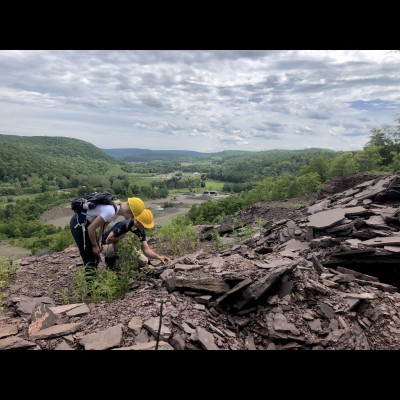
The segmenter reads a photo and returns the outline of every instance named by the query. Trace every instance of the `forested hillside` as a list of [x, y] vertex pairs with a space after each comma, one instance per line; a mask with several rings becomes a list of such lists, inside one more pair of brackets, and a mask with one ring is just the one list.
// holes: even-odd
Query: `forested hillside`
[[300, 196], [316, 194], [326, 180], [335, 177], [342, 177], [361, 172], [382, 175], [394, 173], [400, 169], [400, 119], [394, 128], [373, 129], [369, 140], [361, 150], [337, 152], [325, 149], [287, 150], [274, 150], [254, 152], [238, 151], [228, 151], [211, 154], [179, 151], [153, 152], [158, 155], [165, 154], [170, 158], [150, 160], [148, 150], [133, 149], [147, 161], [138, 163], [125, 162], [114, 159], [95, 146], [82, 140], [59, 137], [28, 137], [0, 135], [0, 239], [26, 240], [23, 245], [37, 251], [45, 244], [43, 237], [48, 239], [47, 246], [53, 249], [62, 249], [71, 238], [69, 232], [54, 232], [54, 227], [46, 226], [36, 220], [37, 216], [46, 209], [70, 200], [74, 195], [95, 190], [112, 192], [122, 199], [136, 196], [144, 199], [165, 198], [168, 207], [167, 197], [177, 192], [200, 192], [216, 188], [211, 185], [218, 185], [218, 191], [233, 195], [220, 200], [191, 207], [188, 217], [194, 224], [208, 224], [259, 201], [280, 201]]
[[154, 150], [134, 148], [128, 148], [126, 149], [102, 149], [106, 154], [118, 160], [129, 162], [137, 162], [166, 161], [185, 161], [202, 158], [206, 158], [210, 156], [208, 153], [202, 153], [194, 151], [178, 150]]
[[36, 193], [51, 190], [73, 187], [77, 187], [85, 181], [85, 177], [92, 176], [116, 168], [121, 171], [121, 163], [109, 156], [95, 146], [82, 140], [69, 138], [40, 136], [32, 137], [8, 135], [0, 135], [0, 194], [4, 195], [20, 193], [22, 188], [30, 188], [22, 191], [26, 193]]

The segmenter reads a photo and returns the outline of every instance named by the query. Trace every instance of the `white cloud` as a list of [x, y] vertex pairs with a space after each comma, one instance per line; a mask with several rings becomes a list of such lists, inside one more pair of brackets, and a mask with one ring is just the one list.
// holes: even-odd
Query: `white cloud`
[[161, 51], [64, 51], [12, 51], [0, 50], [0, 133], [10, 134], [62, 136], [80, 138], [103, 148], [183, 149], [210, 152], [232, 149], [256, 151], [274, 149], [296, 149], [319, 147], [341, 150], [360, 150], [368, 140], [371, 128], [394, 124], [400, 110], [400, 53], [388, 51], [321, 51], [203, 50]]

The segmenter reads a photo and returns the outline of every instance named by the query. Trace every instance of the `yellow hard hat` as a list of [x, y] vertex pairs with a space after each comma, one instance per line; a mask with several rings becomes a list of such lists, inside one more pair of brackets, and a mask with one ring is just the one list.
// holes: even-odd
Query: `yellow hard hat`
[[148, 209], [144, 209], [142, 213], [140, 215], [136, 216], [137, 221], [141, 223], [145, 229], [146, 228], [149, 229], [154, 227], [154, 221], [152, 212]]
[[144, 202], [139, 198], [137, 197], [130, 197], [132, 198], [128, 198], [128, 202], [130, 209], [132, 213], [135, 217], [140, 214], [142, 213], [145, 208]]

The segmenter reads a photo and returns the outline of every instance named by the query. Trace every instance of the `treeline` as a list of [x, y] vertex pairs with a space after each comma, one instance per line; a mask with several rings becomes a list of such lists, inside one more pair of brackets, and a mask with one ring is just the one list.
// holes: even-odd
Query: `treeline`
[[[257, 182], [251, 190], [241, 191], [237, 195], [211, 202], [206, 202], [192, 207], [188, 215], [193, 224], [201, 224], [214, 223], [222, 218], [258, 201], [272, 201], [283, 200], [304, 195], [317, 193], [325, 181], [333, 177], [342, 177], [362, 172], [381, 174], [392, 174], [400, 170], [400, 116], [393, 127], [376, 128], [371, 131], [370, 139], [361, 151], [349, 152], [318, 152], [310, 155], [308, 159], [302, 159], [303, 154], [299, 154], [293, 165], [298, 165], [298, 170], [294, 169], [286, 160], [281, 160], [277, 157], [274, 165], [267, 166], [269, 175], [265, 176]], [[241, 171], [242, 176], [246, 163], [246, 159], [241, 159], [241, 164], [235, 168]], [[254, 169], [260, 164], [255, 156]], [[229, 171], [227, 164], [225, 169]], [[280, 171], [279, 175], [274, 173]]]
[[81, 185], [85, 185], [91, 181], [94, 185], [104, 181], [111, 176], [120, 174], [129, 171], [129, 165], [125, 165], [115, 160], [93, 145], [82, 140], [59, 137], [43, 137], [39, 136], [31, 137], [7, 135], [0, 135], [0, 195], [12, 195], [36, 193], [60, 189], [77, 188]]
[[[43, 192], [64, 189], [76, 189], [80, 193], [95, 190], [107, 190], [124, 197], [139, 196], [150, 198], [167, 196], [170, 189], [188, 189], [204, 187], [206, 179], [211, 179], [224, 182], [223, 191], [229, 193], [242, 193], [255, 189], [261, 185], [265, 187], [273, 185], [275, 189], [272, 197], [293, 196], [316, 190], [325, 180], [335, 176], [344, 176], [359, 172], [396, 172], [400, 167], [400, 123], [398, 118], [394, 127], [375, 128], [371, 132], [370, 140], [362, 150], [351, 152], [338, 152], [325, 149], [290, 150], [274, 150], [257, 152], [231, 151], [211, 153], [160, 151], [143, 150], [145, 159], [148, 154], [165, 154], [170, 156], [170, 160], [161, 160], [138, 163], [125, 163], [114, 159], [95, 146], [81, 140], [61, 137], [26, 137], [7, 135], [0, 135], [0, 195], [13, 195]], [[138, 185], [129, 174], [167, 174], [181, 171], [170, 180], [157, 180], [144, 187]], [[200, 178], [185, 176], [185, 173], [200, 172]], [[126, 156], [123, 149], [115, 149]], [[187, 162], [177, 161], [183, 156]], [[137, 153], [141, 149], [130, 149]]]

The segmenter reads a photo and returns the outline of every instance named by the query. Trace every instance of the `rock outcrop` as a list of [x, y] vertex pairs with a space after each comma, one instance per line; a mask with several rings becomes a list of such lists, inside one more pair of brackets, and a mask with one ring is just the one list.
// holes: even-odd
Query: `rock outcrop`
[[[82, 265], [75, 245], [58, 253], [23, 259], [13, 283], [6, 290], [5, 309], [0, 318], [0, 350], [13, 348], [79, 350], [99, 349], [148, 350], [205, 350], [346, 349], [398, 349], [400, 345], [400, 295], [398, 291], [400, 262], [400, 176], [376, 177], [319, 200], [312, 205], [295, 208], [273, 207], [268, 203], [259, 203], [216, 225], [198, 227], [205, 244], [217, 233], [230, 246], [221, 252], [201, 250], [172, 261], [167, 265], [155, 265], [152, 273], [140, 279], [136, 287], [122, 299], [111, 302], [63, 304], [66, 300], [63, 296], [70, 285], [77, 267]], [[253, 233], [250, 237], [240, 235], [244, 228], [251, 228]], [[258, 226], [261, 218], [265, 221], [263, 227]]]

